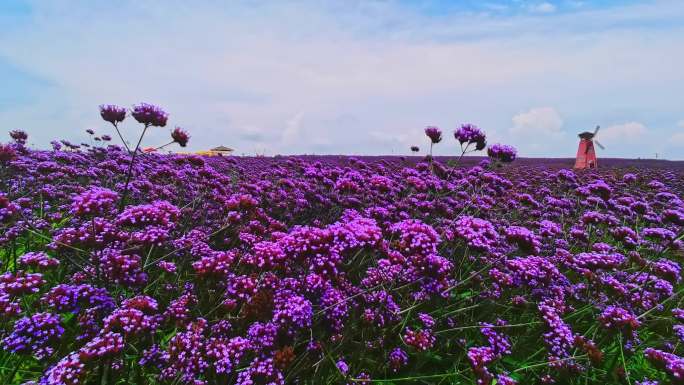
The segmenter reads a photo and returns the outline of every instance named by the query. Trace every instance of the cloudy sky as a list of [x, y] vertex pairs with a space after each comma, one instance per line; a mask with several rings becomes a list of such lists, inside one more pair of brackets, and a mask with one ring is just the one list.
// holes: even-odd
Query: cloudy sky
[[[146, 145], [163, 144], [174, 124], [190, 130], [192, 151], [222, 144], [235, 148], [238, 154], [406, 154], [410, 145], [428, 146], [422, 131], [426, 125], [437, 125], [447, 132], [447, 139], [435, 149], [438, 154], [451, 154], [457, 151], [451, 132], [461, 123], [472, 122], [487, 132], [490, 142], [510, 143], [518, 147], [522, 156], [573, 156], [577, 148], [577, 133], [601, 124], [600, 140], [607, 148], [599, 156], [684, 158], [684, 0], [625, 1], [611, 0], [514, 0], [260, 1], [113, 1], [1, 0], [0, 5], [0, 131], [22, 128], [28, 132], [34, 145], [45, 147], [55, 137], [78, 142], [86, 140], [85, 128], [112, 134], [99, 118], [97, 106], [103, 102], [128, 106], [141, 101], [158, 104], [170, 113], [170, 127], [155, 129], [146, 141]], [[124, 123], [124, 132], [132, 138], [140, 129], [131, 121]]]

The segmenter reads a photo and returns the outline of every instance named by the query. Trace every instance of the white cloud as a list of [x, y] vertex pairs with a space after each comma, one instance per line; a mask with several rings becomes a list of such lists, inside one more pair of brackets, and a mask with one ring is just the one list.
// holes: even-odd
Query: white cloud
[[500, 3], [483, 3], [482, 6], [486, 9], [496, 12], [502, 12], [508, 10], [510, 7], [508, 5]]
[[637, 122], [628, 122], [622, 124], [614, 125], [600, 129], [598, 136], [599, 140], [605, 145], [609, 145], [610, 142], [616, 142], [620, 143], [629, 142], [636, 142], [642, 139], [650, 132], [644, 124]]
[[528, 6], [530, 10], [534, 12], [541, 13], [552, 13], [556, 11], [556, 7], [554, 4], [547, 2], [543, 2], [541, 3]]
[[300, 136], [302, 129], [302, 120], [304, 116], [304, 112], [299, 112], [287, 120], [285, 128], [283, 132], [282, 141], [289, 144], [296, 140]]
[[560, 134], [563, 125], [563, 121], [561, 117], [555, 109], [551, 107], [532, 108], [526, 112], [519, 113], [512, 118], [513, 125], [510, 129], [510, 133], [516, 136], [527, 136], [532, 138], [536, 136], [554, 136]]
[[[669, 143], [678, 147], [684, 146], [684, 132], [676, 132], [676, 133], [672, 135], [669, 141]], [[684, 129], [684, 119], [677, 122], [677, 126], [682, 129]]]
[[673, 144], [677, 146], [684, 146], [684, 132], [680, 133], [676, 133], [673, 135], [671, 137], [669, 141], [670, 144]]

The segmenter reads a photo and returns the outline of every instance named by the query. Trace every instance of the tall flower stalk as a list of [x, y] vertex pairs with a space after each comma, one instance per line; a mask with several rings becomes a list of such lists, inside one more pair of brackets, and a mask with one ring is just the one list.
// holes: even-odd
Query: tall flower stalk
[[167, 113], [159, 107], [146, 103], [142, 103], [138, 105], [135, 105], [130, 114], [140, 123], [144, 125], [143, 130], [132, 153], [126, 177], [123, 194], [119, 206], [119, 211], [122, 211], [125, 206], [126, 199], [128, 195], [128, 188], [133, 171], [133, 167], [144, 136], [150, 126], [164, 127], [166, 125], [168, 118], [168, 113]]
[[430, 163], [430, 170], [432, 170], [433, 164], [433, 145], [441, 142], [442, 138], [442, 131], [438, 127], [434, 126], [429, 126], [425, 128], [425, 132], [426, 136], [430, 139], [430, 149], [429, 153]]
[[[118, 124], [124, 120], [126, 116], [126, 109], [113, 105], [100, 105], [100, 113], [103, 119], [111, 123], [115, 129], [131, 158], [129, 164], [126, 176], [124, 187], [118, 207], [120, 213], [125, 206], [128, 195], [134, 165], [143, 139], [149, 127], [153, 126], [160, 127], [165, 127], [169, 116], [164, 110], [157, 106], [146, 103], [141, 103], [132, 107], [131, 114], [135, 120], [143, 125], [143, 129], [138, 139], [135, 147], [132, 151], [123, 137], [119, 129]], [[181, 131], [185, 136], [185, 144], [189, 137], [186, 133]], [[176, 137], [173, 142], [177, 142]]]

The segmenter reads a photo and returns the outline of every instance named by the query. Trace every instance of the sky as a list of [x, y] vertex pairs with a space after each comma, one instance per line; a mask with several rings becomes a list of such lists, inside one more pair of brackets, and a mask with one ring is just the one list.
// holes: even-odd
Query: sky
[[[202, 150], [222, 144], [234, 148], [237, 154], [408, 154], [411, 145], [429, 148], [423, 127], [434, 124], [445, 132], [445, 139], [433, 151], [439, 155], [461, 154], [451, 132], [462, 123], [474, 123], [487, 133], [489, 143], [513, 144], [526, 157], [573, 157], [577, 150], [577, 134], [601, 124], [599, 157], [684, 159], [684, 1], [473, 0], [207, 1], [117, 1], [1, 0], [0, 5], [0, 131], [24, 129], [35, 147], [48, 147], [51, 139], [66, 139], [76, 143], [89, 141], [85, 128], [112, 135], [112, 128], [99, 118], [98, 106], [104, 102], [129, 107], [142, 101], [157, 104], [170, 113], [168, 127], [151, 129], [143, 145], [159, 145], [168, 141], [170, 130], [177, 125], [191, 132], [189, 151]], [[122, 124], [124, 135], [133, 142], [141, 128], [130, 118]]]

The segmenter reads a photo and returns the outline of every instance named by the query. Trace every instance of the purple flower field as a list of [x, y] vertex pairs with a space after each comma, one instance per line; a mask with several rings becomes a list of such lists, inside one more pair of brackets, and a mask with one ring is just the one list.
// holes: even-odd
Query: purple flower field
[[[12, 132], [12, 142], [0, 145], [0, 383], [5, 384], [389, 384], [684, 384], [684, 306], [681, 264], [684, 259], [684, 162], [599, 159], [599, 169], [573, 172], [571, 159], [519, 159], [513, 147], [496, 144], [488, 147], [490, 158], [463, 157], [467, 152], [485, 149], [485, 133], [466, 124], [451, 137], [429, 128], [425, 145], [462, 146], [451, 158], [423, 156], [359, 157], [335, 156], [211, 157], [139, 151], [145, 130], [163, 129], [169, 116], [156, 106], [141, 104], [130, 115], [145, 127], [136, 146], [110, 144], [127, 112], [115, 106], [102, 106], [101, 116], [115, 128], [89, 146], [54, 141], [52, 151], [27, 148], [25, 132]], [[175, 127], [170, 144], [187, 145], [189, 134]]]

